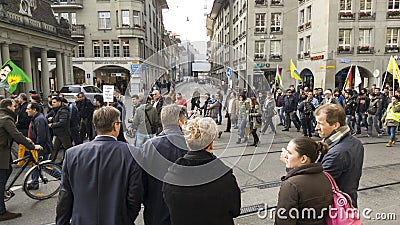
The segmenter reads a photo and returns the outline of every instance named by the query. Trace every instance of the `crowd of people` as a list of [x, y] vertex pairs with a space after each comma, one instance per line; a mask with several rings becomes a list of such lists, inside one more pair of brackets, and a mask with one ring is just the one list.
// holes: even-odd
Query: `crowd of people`
[[[4, 193], [4, 188], [12, 169], [9, 163], [12, 145], [14, 141], [31, 149], [42, 149], [40, 160], [52, 159], [62, 164], [63, 168], [56, 220], [57, 224], [118, 224], [133, 224], [144, 203], [144, 224], [233, 224], [233, 219], [239, 215], [241, 203], [240, 190], [232, 170], [213, 154], [214, 140], [222, 136], [223, 117], [226, 117], [226, 133], [237, 129], [238, 135], [237, 144], [247, 143], [251, 133], [253, 142], [250, 146], [260, 147], [260, 136], [267, 132], [278, 133], [272, 118], [277, 117], [284, 131], [288, 131], [292, 125], [305, 136], [291, 140], [280, 156], [286, 167], [287, 175], [283, 177], [277, 208], [282, 208], [289, 212], [291, 208], [312, 207], [319, 210], [332, 204], [332, 195], [328, 180], [321, 171], [329, 173], [335, 180], [341, 190], [349, 195], [354, 206], [358, 206], [357, 193], [364, 156], [364, 148], [355, 135], [367, 131], [365, 135], [371, 136], [373, 126], [378, 136], [382, 135], [384, 126], [390, 137], [387, 147], [395, 143], [400, 110], [398, 102], [400, 92], [392, 96], [385, 87], [381, 93], [379, 88], [373, 86], [371, 90], [363, 89], [359, 93], [350, 89], [344, 91], [300, 88], [296, 91], [293, 85], [286, 90], [277, 89], [272, 92], [253, 94], [244, 89], [239, 92], [231, 89], [227, 90], [226, 99], [220, 87], [214, 94], [201, 93], [196, 86], [190, 100], [190, 111], [187, 100], [172, 88], [164, 95], [156, 88], [147, 97], [142, 93], [131, 95], [132, 104], [123, 101], [119, 91], [115, 90], [113, 102], [105, 103], [102, 95], [95, 95], [92, 102], [83, 92], [77, 95], [74, 103], [69, 103], [61, 93], [53, 93], [48, 99], [49, 104], [45, 106], [38, 95], [33, 91], [27, 95], [22, 93], [15, 99], [7, 98], [0, 101], [0, 137], [0, 141], [7, 140], [1, 147], [0, 170], [0, 198]], [[14, 219], [22, 214], [5, 211], [4, 196], [0, 200], [0, 220]], [[310, 220], [306, 218], [290, 218], [297, 221], [292, 224], [309, 224]], [[33, 179], [28, 188], [39, 189], [39, 182]], [[288, 220], [276, 217], [275, 224], [287, 224]], [[312, 220], [312, 224], [324, 224], [323, 218]], [[311, 137], [317, 134], [323, 142], [316, 142]], [[133, 146], [127, 145], [127, 138], [134, 140]], [[57, 156], [63, 148], [64, 156]], [[124, 118], [129, 122], [125, 127]]]

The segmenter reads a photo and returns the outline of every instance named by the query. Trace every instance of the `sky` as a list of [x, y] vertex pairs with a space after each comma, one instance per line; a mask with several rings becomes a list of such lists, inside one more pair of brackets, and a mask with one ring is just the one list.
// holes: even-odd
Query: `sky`
[[163, 10], [164, 23], [166, 30], [171, 31], [180, 35], [182, 41], [188, 40], [192, 42], [199, 41], [208, 41], [209, 39], [206, 32], [206, 19], [205, 12], [206, 14], [210, 13], [213, 4], [213, 0], [167, 0], [169, 10]]

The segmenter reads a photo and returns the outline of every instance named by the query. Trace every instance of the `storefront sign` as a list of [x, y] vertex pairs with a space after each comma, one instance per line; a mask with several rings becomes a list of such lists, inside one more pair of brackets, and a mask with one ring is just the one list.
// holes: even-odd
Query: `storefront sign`
[[316, 56], [312, 56], [311, 55], [310, 60], [320, 60], [324, 59], [324, 55], [314, 55]]

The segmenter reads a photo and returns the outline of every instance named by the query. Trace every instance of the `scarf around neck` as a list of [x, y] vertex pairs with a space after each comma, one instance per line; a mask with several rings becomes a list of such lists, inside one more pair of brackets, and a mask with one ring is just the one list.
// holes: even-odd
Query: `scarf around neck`
[[344, 136], [348, 133], [350, 132], [350, 127], [349, 129], [348, 125], [345, 125], [340, 127], [334, 131], [333, 132], [329, 137], [323, 139], [324, 142], [328, 144], [329, 147], [332, 143], [334, 143], [338, 141]]

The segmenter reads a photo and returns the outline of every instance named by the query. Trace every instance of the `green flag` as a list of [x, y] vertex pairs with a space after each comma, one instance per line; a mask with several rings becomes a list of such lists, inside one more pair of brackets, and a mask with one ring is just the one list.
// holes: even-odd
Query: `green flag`
[[18, 83], [23, 82], [28, 82], [28, 83], [32, 82], [31, 78], [20, 68], [14, 64], [11, 60], [9, 60], [1, 67], [0, 72], [0, 88], [5, 88], [9, 93], [13, 93], [16, 90]]

